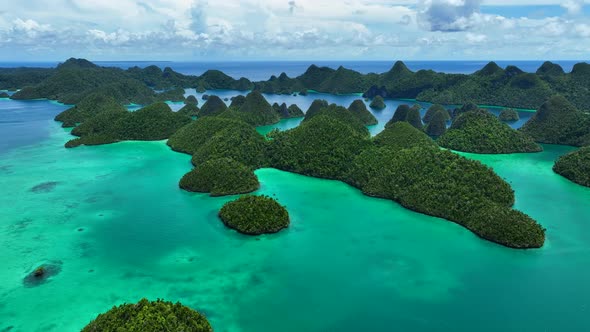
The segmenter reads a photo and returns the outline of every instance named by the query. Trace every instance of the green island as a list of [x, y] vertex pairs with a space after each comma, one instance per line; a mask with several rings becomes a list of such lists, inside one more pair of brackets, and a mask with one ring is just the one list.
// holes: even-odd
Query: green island
[[136, 332], [182, 331], [185, 332], [212, 332], [213, 330], [206, 317], [202, 314], [178, 302], [176, 303], [169, 302], [159, 299], [155, 301], [150, 301], [145, 298], [134, 304], [123, 304], [119, 306], [115, 306], [107, 312], [100, 314], [92, 321], [82, 329], [82, 332], [117, 332], [121, 331]]
[[384, 100], [382, 96], [380, 95], [378, 95], [374, 97], [370, 104], [370, 107], [377, 110], [382, 110], [386, 108], [386, 105]]
[[281, 205], [273, 198], [266, 196], [257, 196], [247, 195], [225, 204], [219, 212], [219, 217], [226, 226], [246, 235], [255, 235], [276, 233], [283, 229], [288, 227], [290, 223], [289, 215], [285, 207]]
[[504, 122], [514, 122], [520, 120], [520, 119], [519, 115], [517, 111], [513, 109], [508, 108], [502, 110], [499, 115], [499, 119]]
[[586, 146], [581, 148], [578, 150], [565, 155], [559, 158], [554, 165], [553, 169], [556, 173], [561, 175], [570, 180], [583, 186], [590, 187], [590, 146]]
[[514, 130], [487, 111], [479, 109], [461, 114], [454, 119], [449, 130], [437, 139], [438, 144], [443, 147], [459, 151], [477, 153], [494, 154], [509, 153], [538, 152], [542, 151], [541, 146], [535, 143], [533, 139], [525, 133]]
[[548, 99], [533, 116], [520, 130], [532, 137], [535, 141], [540, 143], [570, 145], [575, 146], [582, 146], [590, 144], [590, 114], [580, 111], [564, 97], [557, 95]]
[[173, 112], [167, 104], [162, 102], [158, 102], [134, 112], [129, 112], [119, 109], [110, 109], [99, 113], [73, 129], [72, 134], [80, 137], [66, 142], [66, 147], [70, 148], [82, 145], [94, 145], [107, 144], [127, 140], [161, 140], [166, 139], [183, 126], [191, 122], [191, 118], [185, 115]]
[[[56, 117], [66, 127], [73, 127], [72, 134], [79, 137], [66, 143], [67, 147], [113, 143], [126, 140], [164, 140], [173, 150], [192, 155], [193, 169], [180, 180], [180, 187], [189, 191], [205, 192], [215, 196], [255, 191], [259, 184], [253, 171], [259, 168], [270, 167], [315, 177], [339, 180], [355, 186], [368, 195], [390, 199], [412, 210], [456, 222], [483, 238], [512, 248], [537, 248], [544, 244], [544, 229], [531, 218], [513, 209], [514, 194], [508, 184], [482, 164], [461, 157], [439, 147], [478, 153], [537, 152], [542, 148], [534, 142], [582, 146], [590, 143], [590, 116], [575, 107], [588, 99], [588, 93], [573, 83], [587, 81], [587, 64], [578, 64], [567, 74], [557, 65], [546, 63], [534, 74], [525, 73], [512, 66], [503, 69], [492, 62], [472, 75], [444, 74], [427, 71], [412, 72], [399, 61], [385, 74], [360, 74], [341, 67], [336, 70], [312, 66], [300, 77], [290, 78], [284, 74], [264, 82], [251, 82], [243, 78], [237, 80], [218, 71], [208, 71], [200, 76], [181, 75], [168, 68], [161, 70], [156, 67], [122, 69], [101, 67], [82, 59], [70, 59], [56, 68], [26, 71], [26, 77], [16, 78], [19, 72], [0, 69], [5, 85], [21, 89], [10, 98], [17, 99], [48, 98], [76, 104]], [[313, 101], [305, 114], [295, 105], [269, 103], [261, 93], [304, 93], [309, 90], [333, 93], [365, 92], [366, 98], [384, 102], [383, 98], [410, 98], [435, 102], [422, 118], [420, 105], [400, 105], [382, 133], [371, 139], [366, 126], [377, 122], [362, 100], [354, 100], [348, 109], [320, 99]], [[478, 109], [475, 103], [502, 104], [507, 107], [539, 107], [539, 111], [519, 130], [514, 130], [489, 113]], [[188, 87], [203, 91], [207, 89], [231, 89], [249, 92], [233, 98], [229, 107], [217, 95], [203, 96], [206, 101], [199, 109], [196, 96], [185, 98], [183, 89]], [[254, 127], [276, 123], [282, 119], [302, 116], [303, 120], [298, 127], [285, 131], [274, 130], [267, 138], [259, 134]], [[185, 102], [185, 107], [174, 113], [163, 100]], [[149, 105], [130, 113], [122, 106], [131, 102]], [[462, 105], [451, 111], [444, 108], [441, 103]], [[581, 166], [569, 161], [576, 170], [569, 173], [583, 174]], [[508, 109], [502, 119], [514, 116]], [[447, 123], [452, 118], [451, 128], [447, 129]]]
[[[245, 78], [235, 79], [217, 70], [208, 70], [200, 76], [183, 75], [169, 68], [162, 70], [154, 65], [144, 68], [135, 67], [125, 70], [114, 68], [100, 67], [86, 60], [72, 58], [54, 68], [0, 69], [0, 89], [22, 89], [10, 97], [14, 99], [32, 99], [47, 98], [74, 105], [91, 92], [102, 92], [113, 96], [117, 101], [125, 104], [136, 103], [145, 105], [158, 101], [172, 100], [183, 101], [179, 88], [194, 88], [198, 91], [225, 89], [244, 91], [254, 90], [272, 94], [294, 94], [311, 90], [323, 93], [339, 94], [362, 93], [364, 98], [372, 99], [379, 107], [381, 98], [404, 98], [435, 103], [462, 105], [472, 101], [481, 105], [495, 105], [518, 108], [537, 109], [552, 95], [562, 95], [578, 108], [583, 108], [590, 103], [590, 91], [586, 88], [590, 79], [590, 64], [582, 62], [575, 65], [570, 73], [566, 73], [559, 65], [546, 61], [535, 73], [527, 73], [514, 66], [502, 68], [492, 61], [474, 74], [449, 74], [426, 70], [412, 71], [400, 60], [388, 71], [380, 74], [364, 74], [341, 67], [334, 69], [312, 65], [300, 76], [292, 78], [283, 73], [278, 77], [273, 76], [267, 81], [252, 82]], [[157, 94], [156, 90], [164, 91]]]
[[362, 100], [358, 99], [353, 101], [349, 107], [348, 110], [358, 118], [363, 124], [368, 126], [371, 125], [376, 125], [378, 122], [374, 115], [368, 110], [365, 104]]
[[181, 178], [179, 185], [182, 189], [193, 192], [209, 193], [213, 196], [222, 196], [249, 193], [258, 189], [260, 185], [256, 176], [250, 168], [230, 158], [219, 158], [209, 160], [202, 163]]
[[4, 99], [9, 98], [11, 97], [7, 94], [9, 93], [4, 92], [0, 92], [0, 98]]

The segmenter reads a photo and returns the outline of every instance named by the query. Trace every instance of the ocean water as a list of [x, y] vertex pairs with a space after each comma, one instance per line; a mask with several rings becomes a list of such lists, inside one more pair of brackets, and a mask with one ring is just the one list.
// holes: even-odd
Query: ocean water
[[[206, 314], [217, 331], [518, 331], [590, 331], [590, 189], [572, 183], [550, 171], [555, 159], [574, 148], [546, 145], [543, 153], [504, 155], [462, 155], [482, 161], [511, 183], [516, 193], [516, 207], [537, 219], [547, 230], [547, 242], [543, 249], [522, 251], [505, 248], [480, 239], [454, 223], [412, 212], [391, 201], [366, 197], [357, 190], [340, 182], [306, 177], [272, 169], [257, 170], [261, 185], [258, 193], [274, 196], [289, 209], [293, 224], [286, 230], [270, 236], [246, 237], [224, 227], [217, 217], [218, 208], [235, 197], [213, 198], [180, 190], [177, 183], [181, 176], [191, 169], [190, 156], [171, 151], [163, 142], [126, 142], [101, 146], [66, 149], [62, 146], [72, 136], [51, 118], [67, 106], [45, 101], [21, 102], [0, 99], [0, 142], [6, 142], [0, 155], [0, 331], [76, 331], [114, 305], [146, 298], [179, 301]], [[22, 281], [38, 264], [55, 264], [62, 269], [45, 283], [29, 288]], [[316, 96], [272, 96], [271, 101], [298, 102], [303, 110]], [[399, 101], [388, 101], [388, 108], [376, 114], [382, 127]], [[332, 102], [346, 105], [356, 96], [326, 96]], [[297, 119], [280, 122], [276, 127], [289, 128], [298, 125]], [[238, 92], [214, 92], [229, 97]], [[20, 122], [20, 130], [10, 128]], [[258, 128], [263, 133], [272, 128]]]
[[[146, 61], [95, 61], [99, 65], [109, 67], [116, 67], [126, 69], [135, 66], [144, 67], [155, 65], [161, 68], [170, 67], [178, 72], [189, 75], [200, 75], [210, 69], [217, 69], [235, 78], [245, 77], [254, 81], [267, 80], [273, 75], [277, 76], [283, 72], [292, 78], [304, 73], [311, 64], [330, 67], [336, 69], [340, 66], [358, 71], [362, 73], [383, 73], [391, 69], [396, 59], [389, 61], [244, 61], [222, 62], [206, 61], [202, 62]], [[475, 72], [485, 66], [490, 61], [403, 61], [413, 71], [424, 69], [441, 72], [467, 74]], [[518, 59], [513, 61], [496, 61], [502, 68], [512, 64], [527, 72], [534, 72], [541, 66], [544, 61], [538, 60], [523, 61]], [[59, 62], [0, 62], [0, 68], [23, 67], [35, 67], [48, 68], [56, 66]], [[566, 72], [570, 71], [576, 63], [589, 60], [558, 60], [553, 62], [561, 65]]]

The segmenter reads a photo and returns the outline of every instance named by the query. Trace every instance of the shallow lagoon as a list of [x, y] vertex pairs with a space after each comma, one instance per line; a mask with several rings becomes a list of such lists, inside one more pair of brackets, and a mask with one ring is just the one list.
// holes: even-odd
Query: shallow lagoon
[[[442, 330], [465, 331], [575, 331], [590, 330], [590, 189], [575, 185], [550, 171], [555, 158], [573, 148], [546, 145], [544, 153], [507, 155], [465, 155], [488, 164], [511, 183], [516, 192], [516, 207], [536, 218], [548, 231], [544, 249], [527, 251], [512, 250], [481, 240], [453, 223], [411, 212], [392, 202], [363, 196], [359, 191], [340, 182], [321, 180], [269, 169], [258, 170], [262, 193], [274, 196], [292, 213], [292, 227], [276, 235], [249, 238], [227, 229], [217, 219], [216, 212], [229, 198], [212, 198], [202, 194], [189, 194], [178, 189], [177, 180], [190, 169], [189, 156], [172, 152], [163, 142], [128, 142], [96, 147], [62, 148], [70, 135], [50, 118], [65, 107], [47, 102], [0, 101], [0, 139], [13, 145], [0, 151], [0, 262], [0, 331], [12, 327], [11, 331], [77, 331], [100, 312], [122, 302], [134, 302], [143, 296], [182, 302], [206, 313], [217, 331], [381, 331], [402, 330], [423, 331]], [[61, 263], [61, 273], [39, 287], [25, 287], [22, 280], [36, 265], [47, 262]], [[21, 131], [9, 132], [13, 124], [4, 122], [11, 115], [24, 123]], [[382, 117], [388, 120], [394, 109], [389, 104]], [[45, 183], [54, 183], [39, 191], [30, 189]], [[32, 138], [25, 134], [42, 130], [43, 134]], [[278, 101], [303, 97], [276, 96]]]

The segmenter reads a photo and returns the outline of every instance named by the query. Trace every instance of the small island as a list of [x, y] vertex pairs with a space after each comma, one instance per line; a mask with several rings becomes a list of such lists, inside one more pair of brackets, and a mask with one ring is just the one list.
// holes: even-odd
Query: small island
[[150, 301], [144, 298], [135, 304], [125, 304], [114, 307], [108, 311], [99, 315], [91, 322], [82, 329], [82, 332], [105, 332], [128, 331], [156, 332], [165, 331], [204, 332], [212, 332], [213, 330], [206, 317], [202, 314], [178, 302], [174, 303], [162, 300]]
[[243, 196], [236, 200], [226, 203], [219, 212], [219, 217], [227, 227], [234, 229], [240, 233], [247, 235], [258, 235], [263, 234], [276, 233], [289, 226], [290, 222], [289, 216], [287, 210], [275, 200], [267, 196]]
[[583, 186], [590, 187], [590, 146], [583, 147], [578, 150], [565, 155], [559, 158], [552, 169], [557, 173], [574, 182]]
[[382, 96], [380, 95], [378, 95], [374, 97], [370, 104], [370, 107], [377, 110], [382, 110], [386, 108], [386, 105]]
[[185, 190], [195, 192], [209, 193], [213, 196], [222, 196], [249, 193], [259, 188], [259, 183], [257, 178], [251, 169], [240, 163], [230, 158], [220, 158], [207, 161], [201, 164], [188, 173], [184, 175], [180, 181], [179, 186]]
[[504, 109], [500, 112], [499, 117], [500, 120], [504, 122], [514, 122], [520, 120], [519, 114], [516, 110], [507, 108], [509, 109]]
[[4, 99], [9, 98], [11, 97], [7, 94], [9, 93], [4, 92], [0, 92], [0, 99]]

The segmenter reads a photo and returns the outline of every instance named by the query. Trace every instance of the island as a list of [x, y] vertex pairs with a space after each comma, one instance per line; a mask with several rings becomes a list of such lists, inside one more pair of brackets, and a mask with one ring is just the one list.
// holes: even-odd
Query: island
[[567, 154], [559, 158], [554, 165], [553, 170], [557, 173], [574, 182], [583, 186], [590, 187], [590, 146], [580, 148], [579, 150]]
[[4, 92], [0, 92], [0, 99], [3, 99], [10, 98], [10, 94], [9, 96], [8, 93]]
[[378, 122], [374, 115], [368, 110], [365, 104], [362, 100], [358, 99], [354, 100], [348, 108], [348, 110], [358, 118], [363, 124], [368, 126], [371, 125], [376, 125]]
[[450, 128], [446, 133], [439, 137], [437, 141], [440, 146], [459, 151], [476, 153], [495, 154], [510, 153], [539, 152], [543, 150], [540, 145], [536, 144], [532, 138], [526, 134], [513, 129], [486, 110], [478, 109], [473, 111], [469, 111], [461, 114], [454, 119]]
[[382, 110], [386, 108], [386, 105], [384, 100], [382, 96], [380, 95], [378, 95], [374, 97], [370, 104], [370, 107], [377, 110]]
[[[311, 104], [299, 126], [285, 131], [274, 130], [267, 138], [258, 133], [255, 126], [272, 124], [301, 111], [284, 105], [270, 105], [262, 94], [267, 85], [242, 79], [236, 80], [218, 71], [208, 71], [200, 76], [185, 76], [166, 69], [161, 73], [154, 68], [124, 70], [99, 67], [91, 63], [73, 59], [53, 70], [53, 74], [30, 85], [18, 98], [35, 96], [45, 98], [58, 96], [64, 100], [79, 100], [74, 108], [61, 116], [79, 138], [68, 142], [67, 146], [113, 143], [125, 140], [159, 140], [169, 138], [167, 144], [175, 151], [190, 154], [194, 168], [178, 184], [184, 189], [218, 195], [253, 191], [257, 182], [253, 170], [268, 167], [315, 177], [338, 180], [352, 185], [368, 195], [392, 200], [411, 210], [449, 220], [465, 227], [481, 238], [512, 248], [538, 248], [544, 244], [545, 230], [529, 216], [513, 209], [514, 195], [511, 186], [486, 166], [458, 155], [439, 146], [475, 152], [504, 153], [538, 150], [540, 126], [547, 125], [544, 109], [555, 109], [563, 97], [552, 97], [521, 131], [515, 131], [492, 115], [479, 109], [475, 103], [499, 93], [486, 88], [490, 81], [503, 93], [518, 93], [511, 101], [537, 101], [539, 91], [553, 93], [551, 85], [544, 80], [548, 74], [526, 74], [511, 66], [503, 69], [492, 63], [472, 75], [455, 76], [426, 71], [412, 72], [400, 61], [388, 73], [363, 75], [341, 68], [335, 70], [312, 66], [300, 77], [292, 78], [282, 75], [273, 79], [272, 88], [284, 91], [293, 83], [299, 91], [326, 91], [334, 93], [350, 93], [350, 89], [367, 89], [366, 97], [374, 99], [432, 95], [432, 101], [442, 97], [454, 100], [468, 100], [451, 112], [438, 105], [430, 107], [422, 123], [421, 105], [400, 105], [380, 135], [372, 139], [366, 126], [376, 122], [362, 100], [355, 100], [348, 109], [317, 99]], [[229, 88], [249, 91], [247, 95], [233, 98], [229, 107], [218, 96], [210, 95], [200, 110], [190, 97], [182, 111], [172, 112], [168, 106], [158, 100], [178, 96], [181, 87], [193, 86], [199, 90]], [[581, 120], [577, 125], [570, 124], [564, 132], [583, 145], [588, 126], [584, 122], [588, 115], [578, 110], [566, 114]], [[135, 112], [129, 112], [120, 106], [140, 95], [153, 102]], [[559, 79], [578, 80], [585, 75], [585, 67], [581, 65]], [[82, 79], [76, 88], [63, 80], [63, 72], [75, 73]], [[96, 80], [98, 87], [86, 84], [90, 74], [111, 78], [108, 83]], [[148, 96], [139, 89], [125, 90], [138, 84], [152, 91]], [[561, 135], [559, 131], [551, 130], [543, 133], [552, 137]], [[109, 106], [90, 105], [93, 98]], [[451, 115], [454, 121], [448, 132], [445, 127]], [[485, 140], [475, 136], [474, 132], [484, 133]], [[64, 95], [61, 84], [71, 92]], [[584, 95], [576, 88], [569, 92]]]
[[117, 331], [133, 331], [152, 332], [169, 331], [202, 332], [212, 332], [213, 330], [206, 317], [202, 314], [178, 302], [176, 303], [169, 302], [159, 299], [155, 301], [150, 301], [144, 298], [137, 303], [131, 304], [123, 304], [119, 306], [115, 306], [108, 311], [99, 315], [92, 321], [82, 329], [82, 332]]
[[513, 109], [508, 108], [502, 110], [499, 115], [499, 119], [504, 122], [514, 122], [520, 120], [520, 119], [519, 115], [517, 111]]
[[280, 106], [278, 103], [274, 103], [272, 106], [274, 110], [279, 116], [281, 119], [285, 119], [294, 118], [304, 117], [304, 112], [295, 104], [293, 104], [287, 107], [287, 103], [282, 103]]
[[250, 168], [230, 158], [219, 158], [206, 161], [196, 167], [191, 171], [183, 176], [179, 184], [182, 189], [194, 192], [209, 193], [213, 196], [222, 196], [249, 193], [258, 189], [260, 185], [256, 176]]
[[276, 233], [283, 229], [288, 227], [290, 223], [289, 215], [285, 207], [281, 205], [274, 199], [268, 196], [257, 196], [247, 195], [225, 204], [219, 212], [219, 217], [227, 227], [234, 229], [240, 233], [247, 235], [256, 235]]
[[555, 95], [545, 102], [540, 108], [520, 130], [533, 138], [536, 142], [550, 144], [557, 144], [579, 146], [590, 145], [590, 114], [579, 111], [576, 107], [565, 98], [559, 95]]

